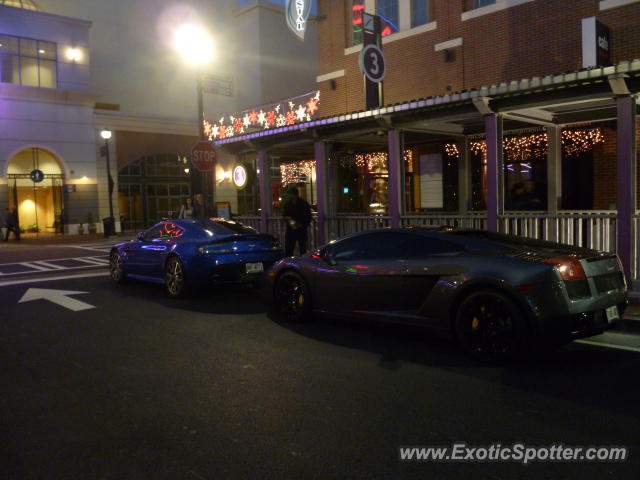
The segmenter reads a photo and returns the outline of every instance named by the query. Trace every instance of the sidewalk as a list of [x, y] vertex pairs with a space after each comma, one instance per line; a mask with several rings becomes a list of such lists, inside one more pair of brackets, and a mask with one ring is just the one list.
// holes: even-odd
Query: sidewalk
[[0, 242], [0, 247], [5, 246], [32, 245], [60, 245], [79, 244], [103, 242], [106, 243], [115, 243], [136, 237], [132, 232], [123, 232], [106, 238], [103, 234], [98, 234], [68, 235], [45, 233], [36, 234], [32, 233], [26, 233], [21, 235], [21, 240], [17, 242], [12, 234], [8, 242]]

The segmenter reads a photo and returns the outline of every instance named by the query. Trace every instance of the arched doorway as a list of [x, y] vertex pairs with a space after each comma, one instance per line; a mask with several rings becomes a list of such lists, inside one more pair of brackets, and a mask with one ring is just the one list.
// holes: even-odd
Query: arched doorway
[[[40, 232], [63, 233], [64, 185], [64, 174], [55, 156], [49, 151], [35, 147], [25, 149], [19, 152], [10, 159], [7, 170], [8, 200], [10, 207], [18, 206], [19, 226], [27, 232]], [[31, 175], [34, 171], [41, 171], [43, 176]]]

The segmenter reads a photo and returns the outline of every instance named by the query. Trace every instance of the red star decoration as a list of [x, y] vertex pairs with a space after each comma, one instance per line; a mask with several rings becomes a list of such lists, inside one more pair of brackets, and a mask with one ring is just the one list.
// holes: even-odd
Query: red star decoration
[[266, 121], [267, 125], [272, 126], [275, 124], [276, 116], [275, 111], [272, 110], [268, 112], [266, 116]]
[[241, 130], [243, 126], [242, 119], [240, 118], [235, 118], [234, 122], [233, 127], [236, 133], [240, 133]]
[[251, 112], [250, 111], [249, 117], [250, 123], [253, 124], [257, 123], [258, 119], [258, 114], [255, 110]]
[[291, 125], [295, 124], [296, 120], [296, 114], [293, 110], [289, 110], [288, 112], [287, 110], [285, 117], [286, 125]]
[[306, 111], [310, 114], [308, 115], [313, 115], [318, 109], [318, 100], [314, 98], [310, 98], [308, 102], [306, 103], [307, 107]]
[[219, 137], [220, 139], [224, 139], [226, 136], [226, 127], [225, 125], [221, 125], [219, 128]]

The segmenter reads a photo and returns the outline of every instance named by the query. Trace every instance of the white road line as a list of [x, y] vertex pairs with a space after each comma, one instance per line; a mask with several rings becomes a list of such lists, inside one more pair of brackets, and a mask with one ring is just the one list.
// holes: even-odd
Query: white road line
[[103, 276], [108, 276], [110, 272], [101, 272], [99, 273], [57, 276], [53, 277], [12, 280], [0, 282], [0, 287], [7, 286], [22, 284], [35, 283], [63, 280], [81, 278], [85, 278]]
[[[42, 266], [40, 266], [34, 263], [26, 262], [20, 262], [19, 265], [22, 265], [35, 270], [42, 271], [48, 271], [49, 269]], [[22, 272], [25, 273], [29, 273], [27, 272]]]
[[102, 266], [106, 265], [109, 263], [107, 259], [103, 259], [98, 257], [81, 257], [83, 258], [79, 258], [75, 259], [75, 260], [93, 265], [97, 265]]
[[[53, 262], [54, 261], [56, 262], [66, 260], [76, 260], [80, 258], [101, 258], [103, 257], [93, 256], [91, 257], [71, 257], [59, 258], [44, 260], [36, 260], [36, 262], [45, 261]], [[0, 263], [0, 267], [8, 265], [15, 265], [20, 264], [22, 263], [12, 262], [10, 263]]]
[[48, 261], [33, 261], [33, 263], [42, 266], [49, 268], [47, 269], [60, 270], [66, 269], [69, 267], [66, 267], [47, 262]]
[[577, 340], [574, 342], [578, 343], [596, 346], [614, 349], [625, 350], [629, 351], [640, 352], [640, 348], [622, 345], [611, 344], [607, 343], [591, 341], [587, 340]]

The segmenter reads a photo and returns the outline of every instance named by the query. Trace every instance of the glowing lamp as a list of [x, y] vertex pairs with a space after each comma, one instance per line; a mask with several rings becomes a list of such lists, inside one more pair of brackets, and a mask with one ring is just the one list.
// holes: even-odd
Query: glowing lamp
[[106, 140], [110, 139], [112, 135], [112, 132], [109, 130], [102, 130], [100, 133], [101, 137]]
[[189, 63], [195, 65], [201, 65], [210, 61], [213, 57], [213, 42], [211, 36], [202, 28], [196, 25], [190, 24], [186, 24], [178, 28], [174, 35], [174, 44], [176, 49], [183, 58]]
[[68, 48], [66, 51], [66, 55], [68, 59], [69, 60], [73, 62], [77, 62], [81, 60], [82, 56], [82, 53], [80, 49], [76, 48]]

